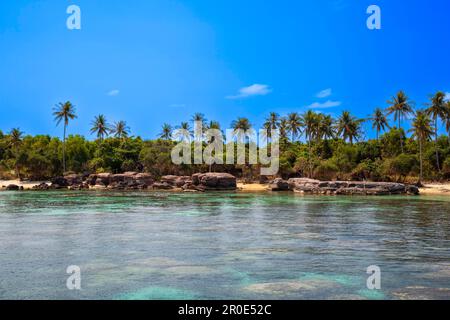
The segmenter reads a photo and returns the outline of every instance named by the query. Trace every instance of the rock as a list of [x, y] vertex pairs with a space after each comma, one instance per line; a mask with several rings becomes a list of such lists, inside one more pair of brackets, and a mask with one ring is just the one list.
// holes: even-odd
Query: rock
[[280, 178], [278, 178], [269, 183], [268, 190], [273, 191], [290, 191], [289, 184], [287, 181]]
[[[110, 183], [107, 185], [108, 189], [119, 190], [137, 190], [146, 189], [153, 184], [154, 180], [150, 174], [133, 172], [127, 172], [123, 174], [119, 174], [111, 175], [110, 179]], [[98, 176], [97, 179], [98, 181]]]
[[164, 183], [166, 183], [174, 187], [178, 188], [182, 188], [186, 183], [186, 182], [191, 180], [191, 177], [189, 176], [181, 176], [167, 175], [169, 176], [164, 176], [161, 178], [161, 182]]
[[64, 177], [55, 177], [51, 179], [52, 188], [58, 189], [62, 188], [70, 186], [69, 185], [67, 179]]
[[96, 175], [95, 186], [98, 187], [107, 187], [111, 182], [111, 177], [114, 176], [110, 173], [101, 173]]
[[[67, 186], [71, 187], [69, 186], [79, 185], [83, 183], [83, 175], [73, 174], [68, 175], [64, 176], [65, 181], [66, 179]], [[60, 183], [57, 184], [61, 185]]]
[[5, 187], [7, 188], [4, 188], [8, 191], [19, 191], [20, 189], [21, 188], [17, 185], [11, 184]]
[[34, 188], [31, 189], [36, 190], [49, 190], [50, 188], [50, 186], [46, 183], [42, 183], [40, 184], [32, 187]]
[[86, 182], [88, 185], [93, 186], [96, 184], [97, 176], [96, 174], [92, 174], [87, 177]]
[[237, 190], [237, 184], [236, 177], [230, 174], [226, 173], [199, 173], [193, 175], [191, 180], [196, 189], [200, 191], [221, 190]]
[[418, 187], [414, 185], [407, 185], [406, 188], [406, 192], [411, 195], [419, 195], [420, 192], [419, 187]]
[[415, 195], [419, 194], [419, 189], [414, 186], [388, 182], [370, 182], [348, 181], [322, 181], [304, 178], [293, 178], [288, 181], [290, 189], [296, 192], [304, 193], [319, 194], [342, 195], [393, 195], [408, 194]]
[[160, 190], [169, 190], [174, 188], [174, 187], [166, 182], [162, 183], [154, 183], [152, 186], [153, 189]]

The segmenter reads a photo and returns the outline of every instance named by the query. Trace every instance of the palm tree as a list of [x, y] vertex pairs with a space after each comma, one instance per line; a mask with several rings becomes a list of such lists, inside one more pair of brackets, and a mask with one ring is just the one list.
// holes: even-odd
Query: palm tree
[[195, 124], [196, 122], [200, 122], [202, 126], [202, 127], [206, 127], [207, 120], [204, 114], [200, 113], [196, 113], [192, 116], [191, 121]]
[[384, 114], [384, 113], [380, 108], [376, 108], [373, 114], [370, 119], [372, 122], [372, 129], [376, 129], [377, 135], [376, 134], [377, 140], [378, 141], [379, 139], [379, 135], [380, 131], [390, 127], [388, 123], [387, 118]]
[[74, 105], [70, 102], [68, 101], [66, 102], [57, 104], [54, 108], [53, 116], [55, 117], [54, 120], [55, 121], [57, 126], [62, 122], [60, 121], [64, 121], [63, 144], [63, 172], [66, 172], [66, 159], [65, 155], [66, 143], [66, 130], [70, 120], [77, 118], [76, 114], [76, 110]]
[[430, 102], [429, 106], [425, 111], [428, 115], [432, 117], [434, 123], [435, 135], [435, 147], [437, 166], [438, 171], [440, 171], [439, 155], [438, 150], [438, 122], [439, 118], [445, 121], [447, 117], [447, 105], [445, 101], [445, 93], [439, 90], [435, 95], [430, 98]]
[[319, 124], [318, 125], [318, 136], [319, 140], [322, 139], [331, 139], [335, 137], [334, 122], [332, 116], [328, 115], [320, 115], [318, 119]]
[[173, 134], [174, 137], [182, 141], [190, 141], [191, 137], [191, 130], [190, 126], [188, 122], [181, 122], [181, 124], [180, 125], [176, 127], [176, 129]]
[[[410, 114], [414, 114], [412, 106], [413, 102], [409, 100], [408, 96], [402, 91], [399, 91], [396, 96], [392, 97], [392, 99], [386, 102], [390, 105], [387, 109], [389, 115], [394, 114], [394, 121], [398, 121], [398, 128], [402, 130], [401, 125], [402, 118], [406, 118]], [[401, 137], [401, 149], [403, 153], [403, 141]]]
[[118, 121], [117, 123], [116, 121], [110, 131], [110, 133], [114, 135], [114, 137], [121, 139], [124, 139], [128, 137], [130, 130], [130, 129], [125, 121]]
[[284, 117], [280, 119], [279, 124], [279, 136], [281, 141], [286, 142], [288, 141], [289, 123], [287, 118]]
[[447, 102], [447, 109], [446, 113], [447, 113], [445, 122], [446, 126], [446, 130], [448, 133], [448, 137], [450, 142], [450, 100], [448, 101]]
[[9, 144], [10, 146], [13, 150], [15, 158], [15, 169], [17, 176], [20, 180], [19, 162], [18, 158], [19, 148], [22, 144], [23, 135], [23, 131], [22, 133], [19, 128], [14, 128], [10, 131], [9, 136]]
[[311, 144], [312, 140], [314, 137], [314, 131], [317, 126], [317, 122], [318, 118], [317, 114], [313, 111], [312, 110], [308, 110], [308, 111], [301, 115], [301, 124], [304, 129], [305, 138], [307, 139], [308, 143], [308, 150], [309, 173], [309, 177], [312, 177], [311, 149], [312, 147]]
[[302, 132], [301, 129], [301, 119], [300, 115], [296, 112], [295, 112], [288, 114], [287, 123], [288, 121], [288, 129], [291, 134], [291, 138], [292, 142], [294, 142], [296, 138], [300, 136]]
[[171, 140], [172, 136], [172, 128], [170, 124], [165, 123], [162, 128], [162, 132], [159, 135], [160, 138], [164, 140]]
[[417, 138], [419, 144], [420, 162], [420, 168], [419, 185], [423, 178], [423, 146], [425, 142], [431, 140], [431, 136], [433, 135], [433, 131], [431, 123], [431, 120], [427, 111], [420, 110], [416, 112], [416, 116], [413, 120], [412, 127], [413, 128], [408, 131], [413, 133], [413, 138]]
[[104, 115], [100, 114], [101, 115], [96, 116], [93, 122], [92, 121], [92, 126], [91, 131], [90, 129], [91, 134], [96, 133], [98, 138], [102, 141], [105, 138], [103, 137], [108, 135], [110, 131], [110, 128]]
[[360, 136], [361, 132], [361, 124], [363, 120], [353, 117], [349, 111], [343, 111], [337, 122], [337, 131], [339, 136], [342, 136], [344, 142], [348, 140], [352, 146], [354, 140], [358, 140]]
[[241, 117], [231, 123], [231, 125], [235, 132], [239, 130], [247, 131], [251, 129], [252, 127], [251, 123], [250, 122], [247, 118]]
[[264, 127], [266, 127], [272, 130], [277, 130], [280, 124], [280, 119], [278, 114], [274, 112], [272, 112], [268, 115], [270, 116], [265, 120]]

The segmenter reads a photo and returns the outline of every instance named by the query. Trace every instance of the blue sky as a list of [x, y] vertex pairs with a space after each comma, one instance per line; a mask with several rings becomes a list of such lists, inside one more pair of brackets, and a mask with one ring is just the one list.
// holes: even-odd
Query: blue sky
[[[104, 113], [109, 121], [126, 120], [134, 134], [147, 138], [155, 137], [165, 121], [175, 126], [196, 112], [203, 112], [208, 119], [219, 120], [225, 128], [238, 116], [248, 117], [257, 128], [271, 110], [283, 114], [293, 111], [303, 112], [309, 108], [337, 116], [344, 108], [364, 118], [376, 107], [386, 107], [386, 100], [402, 88], [420, 107], [430, 94], [438, 90], [450, 92], [450, 18], [450, 2], [446, 0], [416, 1], [384, 0], [318, 0], [312, 1], [262, 0], [135, 0], [131, 1], [103, 0], [42, 1], [16, 0], [0, 2], [0, 128], [6, 131], [17, 126], [27, 133], [61, 135], [62, 130], [52, 121], [51, 110], [56, 103], [69, 100], [76, 105], [79, 118], [70, 125], [69, 133], [89, 134], [90, 123], [95, 115]], [[380, 5], [382, 12], [382, 30], [369, 30], [366, 26], [366, 8], [372, 4]], [[82, 30], [68, 30], [66, 8], [71, 4], [79, 5], [82, 15]], [[375, 135], [367, 124], [367, 137]]]

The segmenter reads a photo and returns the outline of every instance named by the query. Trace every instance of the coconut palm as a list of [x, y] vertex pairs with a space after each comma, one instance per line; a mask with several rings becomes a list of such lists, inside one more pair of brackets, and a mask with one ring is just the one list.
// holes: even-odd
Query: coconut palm
[[[413, 103], [403, 91], [399, 91], [396, 96], [392, 97], [392, 99], [386, 102], [390, 105], [387, 109], [389, 115], [394, 114], [394, 121], [398, 121], [398, 128], [402, 130], [401, 125], [402, 119], [407, 117], [409, 115], [414, 113], [413, 108]], [[403, 141], [401, 137], [401, 149], [403, 153]]]
[[448, 131], [448, 137], [450, 142], [450, 101], [447, 101], [447, 109], [446, 113], [447, 113], [445, 122], [446, 128], [447, 133]]
[[288, 141], [289, 123], [287, 118], [284, 117], [280, 119], [278, 127], [279, 127], [279, 137], [281, 141], [286, 142]]
[[251, 123], [250, 122], [247, 118], [241, 117], [239, 117], [239, 118], [231, 123], [231, 125], [234, 131], [243, 130], [243, 131], [247, 131], [251, 129], [252, 127]]
[[352, 146], [354, 140], [358, 140], [361, 134], [361, 124], [363, 120], [357, 118], [351, 115], [350, 111], [343, 111], [337, 122], [337, 132], [340, 137], [341, 135], [344, 141], [350, 140], [349, 141]]
[[196, 113], [192, 116], [191, 121], [195, 124], [196, 122], [200, 122], [203, 128], [203, 131], [206, 126], [207, 120], [204, 114], [200, 113]]
[[101, 142], [110, 132], [110, 128], [105, 116], [101, 114], [97, 116], [96, 116], [93, 122], [92, 123], [92, 127], [90, 131], [92, 135], [93, 134], [95, 133], [100, 140]]
[[302, 132], [301, 128], [302, 129], [301, 125], [302, 125], [300, 116], [297, 112], [293, 112], [293, 113], [288, 114], [287, 119], [288, 125], [288, 129], [291, 134], [291, 138], [292, 142], [294, 142], [296, 138], [300, 136]]
[[372, 129], [376, 129], [376, 133], [377, 141], [379, 140], [379, 134], [381, 130], [385, 131], [386, 127], [390, 129], [387, 118], [384, 114], [384, 113], [380, 108], [376, 108], [370, 119], [372, 122]]
[[114, 135], [114, 137], [122, 139], [127, 138], [129, 134], [130, 130], [130, 129], [125, 121], [118, 121], [117, 123], [116, 121], [110, 131], [110, 133]]
[[333, 118], [329, 115], [325, 115], [321, 114], [318, 118], [318, 129], [317, 131], [318, 139], [331, 139], [335, 137], [334, 122]]
[[65, 157], [66, 149], [66, 130], [70, 120], [77, 119], [75, 106], [69, 101], [57, 104], [54, 108], [53, 116], [57, 126], [63, 121], [64, 122], [63, 141], [63, 172], [66, 172], [66, 155]]
[[19, 156], [19, 149], [22, 144], [23, 136], [23, 132], [21, 132], [19, 128], [14, 128], [10, 131], [9, 136], [9, 145], [13, 150], [14, 155], [16, 159], [15, 160], [15, 170], [18, 178], [21, 179], [20, 177], [19, 162], [18, 158]]
[[304, 129], [305, 138], [307, 139], [308, 145], [308, 153], [309, 171], [309, 176], [312, 177], [312, 171], [311, 152], [312, 146], [311, 144], [313, 139], [315, 135], [315, 129], [317, 126], [317, 122], [318, 118], [317, 114], [313, 111], [312, 110], [308, 110], [308, 111], [301, 115], [301, 122], [302, 126]]
[[190, 141], [191, 137], [191, 128], [188, 122], [181, 122], [181, 124], [180, 125], [176, 127], [176, 129], [173, 133], [174, 138], [178, 139], [182, 141]]
[[163, 124], [161, 133], [159, 135], [160, 138], [164, 140], [171, 140], [172, 136], [172, 126], [166, 123], [164, 124]]
[[420, 110], [416, 112], [416, 115], [412, 123], [412, 129], [408, 130], [413, 133], [412, 137], [417, 139], [419, 146], [420, 170], [419, 183], [421, 183], [423, 176], [423, 146], [427, 141], [431, 140], [431, 136], [433, 135], [433, 129], [431, 124], [431, 120], [427, 111]]
[[280, 118], [278, 114], [274, 112], [272, 112], [268, 115], [270, 116], [265, 120], [264, 127], [266, 127], [272, 130], [277, 130], [280, 124]]
[[427, 109], [424, 111], [432, 118], [434, 123], [435, 137], [435, 147], [437, 166], [438, 171], [440, 171], [439, 155], [438, 150], [438, 120], [440, 119], [443, 121], [445, 121], [447, 117], [447, 104], [445, 101], [445, 93], [439, 90], [435, 95], [430, 98], [430, 102]]

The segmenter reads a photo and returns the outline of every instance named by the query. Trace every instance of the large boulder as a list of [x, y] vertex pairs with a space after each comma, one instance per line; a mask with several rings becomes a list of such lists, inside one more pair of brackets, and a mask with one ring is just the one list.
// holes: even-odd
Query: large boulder
[[67, 186], [69, 187], [73, 186], [80, 185], [83, 183], [83, 175], [79, 174], [70, 174], [65, 176], [64, 177], [64, 178], [66, 181]]
[[288, 191], [290, 190], [288, 181], [282, 179], [282, 178], [278, 178], [269, 183], [268, 190], [273, 191]]
[[230, 174], [226, 173], [199, 173], [193, 175], [191, 179], [193, 185], [195, 186], [197, 190], [201, 191], [218, 190], [237, 190], [237, 182], [236, 177]]
[[152, 185], [154, 181], [151, 175], [145, 173], [127, 172], [123, 174], [115, 174], [110, 177], [110, 182], [108, 185], [108, 189], [123, 190], [135, 190], [146, 189]]
[[113, 175], [110, 173], [101, 173], [96, 175], [95, 186], [96, 187], [101, 187], [99, 188], [106, 187], [111, 183], [111, 179]]
[[172, 187], [179, 188], [183, 187], [187, 182], [191, 180], [191, 177], [189, 176], [181, 176], [170, 175], [166, 176], [163, 176], [161, 179], [161, 183], [166, 183], [172, 186]]
[[419, 194], [419, 190], [417, 187], [399, 183], [383, 182], [371, 182], [349, 181], [322, 181], [304, 178], [293, 178], [288, 181], [290, 189], [296, 192], [304, 193], [319, 194], [346, 195], [387, 195], [408, 194], [415, 195]]
[[59, 176], [61, 177], [55, 177], [51, 179], [51, 181], [52, 187], [56, 189], [68, 187], [69, 185], [67, 180], [65, 177]]
[[8, 185], [7, 185], [5, 189], [8, 191], [18, 191], [22, 189], [17, 185], [11, 184], [10, 184]]

